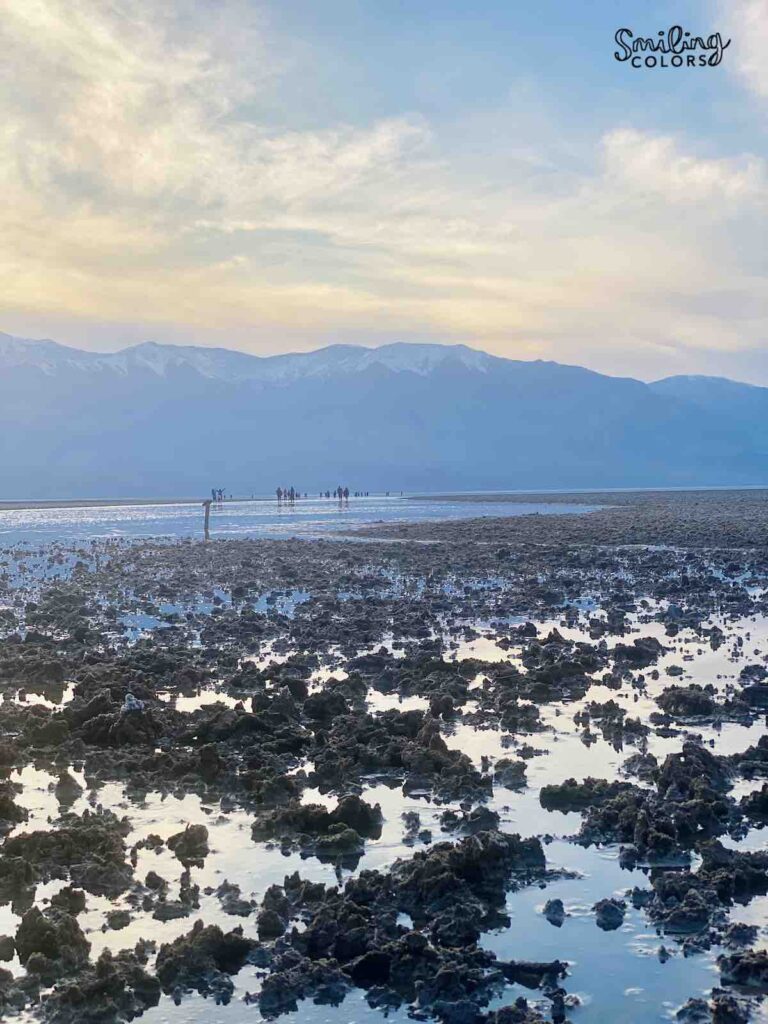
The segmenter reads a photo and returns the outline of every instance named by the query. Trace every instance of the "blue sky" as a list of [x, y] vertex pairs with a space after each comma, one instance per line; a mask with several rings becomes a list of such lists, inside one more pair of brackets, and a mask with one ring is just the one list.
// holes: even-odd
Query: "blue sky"
[[586, 3], [574, 5], [548, 0], [534, 4], [490, 2], [478, 4], [423, 0], [419, 3], [326, 2], [314, 5], [288, 0], [272, 12], [271, 23], [288, 37], [309, 39], [322, 59], [311, 63], [293, 98], [292, 120], [298, 107], [311, 123], [324, 123], [329, 116], [364, 124], [372, 117], [396, 116], [404, 110], [418, 111], [436, 124], [447, 125], [479, 112], [502, 109], [518, 87], [529, 83], [536, 91], [540, 102], [560, 114], [566, 134], [571, 119], [585, 120], [593, 130], [611, 126], [617, 118], [629, 118], [651, 126], [719, 133], [744, 112], [744, 94], [725, 85], [726, 75], [622, 74], [614, 58], [613, 32], [625, 24], [646, 35], [679, 22], [705, 32], [715, 27], [717, 16], [700, 3]]
[[[106, 350], [143, 340], [225, 345], [259, 353], [306, 349], [338, 341], [374, 344], [395, 340], [463, 342], [509, 357], [555, 359], [648, 378], [683, 372], [726, 374], [768, 384], [765, 217], [768, 194], [765, 135], [768, 106], [768, 2], [764, 0], [700, 3], [474, 3], [385, 0], [282, 0], [278, 3], [135, 0], [3, 0], [4, 87], [0, 101], [0, 172], [3, 245], [0, 330]], [[634, 69], [614, 61], [614, 33], [620, 26], [648, 36], [677, 23], [699, 35], [717, 31], [732, 41], [719, 68]]]

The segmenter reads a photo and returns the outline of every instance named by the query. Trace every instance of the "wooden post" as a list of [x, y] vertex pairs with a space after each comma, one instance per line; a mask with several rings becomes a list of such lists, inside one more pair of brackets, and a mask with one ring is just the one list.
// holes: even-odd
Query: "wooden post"
[[210, 532], [209, 528], [210, 520], [210, 512], [212, 501], [211, 499], [207, 499], [202, 502], [204, 509], [204, 541], [210, 541]]

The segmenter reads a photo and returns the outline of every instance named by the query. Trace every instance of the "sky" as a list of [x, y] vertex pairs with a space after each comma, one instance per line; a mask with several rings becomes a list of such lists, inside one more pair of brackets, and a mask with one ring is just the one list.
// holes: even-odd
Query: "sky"
[[[768, 385], [768, 152], [768, 0], [584, 1], [466, 0], [0, 0], [0, 331], [107, 351], [146, 340], [232, 347], [259, 354], [307, 350], [334, 343], [460, 342], [513, 358], [545, 358], [648, 379], [679, 373], [712, 373]], [[671, 26], [731, 40], [719, 67], [635, 68], [614, 59], [618, 28], [651, 37]]]

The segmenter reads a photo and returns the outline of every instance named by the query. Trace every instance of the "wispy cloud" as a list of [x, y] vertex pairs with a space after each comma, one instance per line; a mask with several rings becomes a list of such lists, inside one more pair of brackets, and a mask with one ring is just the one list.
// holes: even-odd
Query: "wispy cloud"
[[719, 158], [701, 157], [685, 152], [675, 138], [668, 136], [655, 136], [628, 129], [613, 131], [605, 137], [604, 142], [607, 175], [613, 179], [615, 187], [659, 197], [674, 203], [699, 205], [714, 201], [719, 211], [726, 202], [763, 203], [768, 199], [768, 178], [766, 161], [750, 154], [734, 158]]

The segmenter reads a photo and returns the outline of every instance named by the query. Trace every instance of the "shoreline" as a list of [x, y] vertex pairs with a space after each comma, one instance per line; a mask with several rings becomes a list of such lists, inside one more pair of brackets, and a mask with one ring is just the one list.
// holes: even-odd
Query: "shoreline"
[[[181, 505], [203, 505], [204, 497], [178, 497], [176, 498], [118, 498], [88, 499], [0, 500], [0, 511], [48, 510], [82, 508], [115, 508], [140, 506], [153, 507]], [[275, 499], [267, 496], [225, 499], [221, 504], [233, 504], [245, 502], [264, 502]]]
[[[526, 504], [533, 500], [546, 503], [597, 504], [633, 504], [660, 498], [668, 500], [677, 496], [706, 495], [768, 491], [768, 485], [745, 485], [741, 486], [713, 486], [626, 488], [604, 488], [563, 490], [467, 491], [424, 493], [386, 494], [382, 492], [371, 492], [367, 497], [417, 502], [449, 501], [472, 503]], [[15, 511], [70, 509], [181, 506], [202, 505], [206, 497], [184, 497], [125, 498], [17, 499], [0, 501], [0, 512]], [[273, 495], [266, 495], [226, 498], [220, 504], [263, 503], [276, 500]]]
[[[31, 499], [0, 500], [0, 511], [48, 510], [82, 508], [109, 508], [179, 506], [202, 505], [204, 501], [209, 500], [206, 496], [194, 497], [137, 498]], [[257, 503], [276, 502], [275, 494], [267, 495], [229, 497], [213, 504], [229, 505], [249, 503]], [[368, 494], [368, 498], [400, 498], [406, 496], [375, 493]], [[314, 495], [298, 499], [296, 503], [321, 499]], [[365, 498], [354, 498], [351, 500], [365, 500]]]

